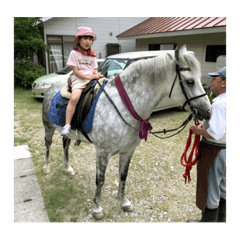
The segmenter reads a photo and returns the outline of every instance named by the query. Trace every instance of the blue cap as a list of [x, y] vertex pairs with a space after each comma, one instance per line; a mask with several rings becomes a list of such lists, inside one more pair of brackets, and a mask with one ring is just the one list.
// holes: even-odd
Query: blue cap
[[220, 76], [224, 79], [226, 79], [226, 67], [223, 68], [216, 72], [210, 73], [207, 74], [212, 77], [219, 76]]

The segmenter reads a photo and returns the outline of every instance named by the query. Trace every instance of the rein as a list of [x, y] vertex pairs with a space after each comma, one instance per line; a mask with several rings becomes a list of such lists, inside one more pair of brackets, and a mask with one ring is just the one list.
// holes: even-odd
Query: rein
[[[151, 134], [158, 138], [162, 139], [166, 139], [174, 136], [178, 134], [182, 131], [183, 131], [183, 130], [192, 119], [192, 117], [195, 115], [191, 114], [190, 114], [184, 122], [177, 128], [169, 130], [164, 129], [163, 131], [151, 132], [150, 130], [150, 134]], [[178, 130], [179, 129], [180, 129], [180, 130], [174, 134], [166, 137], [161, 137], [156, 134], [158, 134], [162, 133], [166, 134], [168, 132], [173, 132]], [[183, 129], [181, 129], [179, 128], [181, 128]]]

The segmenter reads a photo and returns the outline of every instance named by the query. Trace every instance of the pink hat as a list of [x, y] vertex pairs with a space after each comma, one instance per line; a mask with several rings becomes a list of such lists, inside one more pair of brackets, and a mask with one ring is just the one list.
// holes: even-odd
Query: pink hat
[[95, 41], [97, 38], [95, 34], [93, 33], [91, 28], [89, 27], [79, 27], [75, 36], [74, 41], [77, 41], [79, 35], [80, 36], [91, 36], [93, 37], [93, 41]]

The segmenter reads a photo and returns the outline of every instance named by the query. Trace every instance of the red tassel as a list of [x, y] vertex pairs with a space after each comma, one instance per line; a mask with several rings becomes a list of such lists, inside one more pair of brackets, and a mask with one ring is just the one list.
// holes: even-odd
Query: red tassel
[[[188, 158], [187, 157], [187, 152], [191, 144], [191, 138], [193, 133], [192, 131], [192, 127], [190, 127], [189, 134], [186, 144], [185, 149], [180, 159], [181, 165], [185, 167], [185, 173], [183, 173], [183, 177], [185, 178], [185, 185], [187, 181], [187, 179], [189, 184], [191, 180], [190, 173], [191, 170], [193, 165], [195, 165], [197, 161], [197, 157], [199, 153], [199, 148], [198, 148], [200, 140], [200, 135], [195, 135], [193, 146]], [[195, 150], [195, 157], [193, 161], [192, 162], [192, 158], [193, 156]]]

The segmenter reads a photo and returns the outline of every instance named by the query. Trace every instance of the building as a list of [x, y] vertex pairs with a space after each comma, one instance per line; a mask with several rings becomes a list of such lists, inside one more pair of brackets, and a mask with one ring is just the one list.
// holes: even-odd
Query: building
[[116, 38], [117, 35], [121, 33], [147, 19], [146, 17], [117, 17], [113, 18], [107, 17], [98, 17], [100, 18], [92, 17], [63, 17], [65, 18], [57, 17], [45, 17], [41, 18], [44, 24], [44, 42], [48, 45], [50, 49], [50, 53], [45, 53], [44, 63], [43, 64], [47, 71], [47, 74], [57, 71], [66, 66], [69, 55], [75, 44], [73, 40], [79, 26], [84, 26], [91, 27], [93, 31], [97, 36], [97, 41], [93, 43], [93, 47], [96, 53], [98, 58], [105, 58], [109, 55], [122, 52], [126, 52], [135, 51], [136, 48], [135, 43], [136, 43], [135, 39], [123, 40]]
[[118, 40], [136, 40], [136, 51], [163, 50], [175, 49], [176, 46], [181, 46], [187, 43], [187, 49], [195, 52], [195, 55], [201, 64], [203, 82], [209, 82], [208, 72], [213, 72], [226, 65], [226, 17], [164, 17], [156, 18], [152, 17], [147, 19], [141, 23], [117, 35]]

